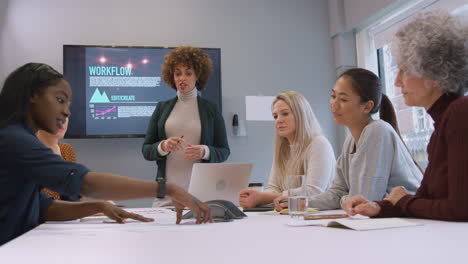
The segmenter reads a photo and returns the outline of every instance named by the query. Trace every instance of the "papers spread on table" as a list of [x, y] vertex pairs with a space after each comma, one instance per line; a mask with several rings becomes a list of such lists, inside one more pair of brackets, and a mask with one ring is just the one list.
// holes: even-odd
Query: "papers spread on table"
[[[131, 219], [126, 219], [126, 224], [119, 224], [105, 216], [92, 216], [83, 218], [79, 220], [58, 222], [59, 221], [53, 221], [47, 222], [40, 228], [42, 229], [36, 231], [36, 234], [44, 236], [68, 236], [72, 235], [83, 236], [94, 236], [100, 233], [118, 233], [122, 232], [127, 233], [146, 233], [166, 231], [177, 232], [183, 232], [188, 229], [206, 229], [210, 228], [210, 224], [198, 225], [192, 225], [189, 220], [183, 220], [181, 225], [176, 225], [176, 212], [165, 208], [126, 208], [127, 211], [139, 214], [149, 218], [153, 218], [155, 222], [142, 222]], [[73, 224], [73, 228], [69, 226]]]
[[423, 224], [413, 222], [399, 218], [366, 218], [362, 217], [354, 218], [350, 217], [348, 218], [344, 218], [332, 220], [328, 219], [314, 220], [302, 220], [291, 219], [288, 224], [290, 226], [316, 226], [335, 227], [346, 228], [359, 231], [373, 230], [394, 228], [403, 227], [417, 226]]
[[[154, 218], [158, 215], [164, 215], [163, 219], [167, 219], [168, 218], [172, 219], [173, 217], [169, 217], [174, 215], [175, 215], [175, 212], [169, 209], [163, 208], [130, 208], [126, 209], [126, 210], [133, 213], [142, 215], [149, 218]], [[116, 221], [108, 218], [107, 216], [101, 215], [99, 216], [90, 216], [82, 218], [79, 221], [82, 223], [116, 223]], [[126, 219], [126, 223], [130, 223], [135, 222], [144, 223], [137, 220], [131, 219]], [[157, 217], [160, 218], [162, 217]]]

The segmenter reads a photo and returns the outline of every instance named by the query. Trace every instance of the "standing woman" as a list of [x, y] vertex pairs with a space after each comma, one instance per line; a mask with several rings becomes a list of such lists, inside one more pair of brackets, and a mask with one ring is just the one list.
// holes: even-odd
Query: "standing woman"
[[[331, 188], [324, 193], [311, 198], [308, 206], [323, 209], [336, 209], [341, 207], [341, 203], [350, 197], [358, 194], [371, 199], [381, 199], [395, 187], [400, 185], [405, 186], [408, 191], [414, 193], [420, 184], [422, 174], [403, 142], [398, 133], [398, 127], [393, 107], [387, 96], [382, 93], [379, 78], [373, 73], [364, 69], [357, 68], [345, 71], [337, 80], [331, 92], [330, 106], [335, 124], [346, 126], [350, 132], [344, 143], [342, 152], [337, 161], [335, 178]], [[380, 120], [373, 120], [372, 115], [379, 111]]]
[[431, 137], [427, 148], [429, 161], [421, 186], [414, 196], [401, 187], [396, 187], [384, 200], [372, 202], [359, 196], [354, 197], [343, 204], [343, 208], [352, 215], [357, 213], [369, 216], [384, 217], [403, 216], [455, 221], [468, 221], [468, 97], [462, 95], [467, 91], [468, 79], [468, 22], [459, 20], [443, 11], [433, 11], [419, 14], [413, 21], [403, 27], [397, 32], [393, 48], [396, 56], [399, 72], [395, 81], [395, 85], [400, 87], [407, 105], [424, 107], [434, 121], [434, 131]]
[[[201, 49], [188, 46], [180, 46], [165, 56], [165, 60], [162, 66], [162, 78], [171, 87], [177, 90], [177, 96], [170, 100], [158, 103], [150, 121], [142, 148], [143, 157], [147, 160], [156, 161], [158, 167], [156, 179], [158, 182], [165, 181], [176, 184], [186, 190], [188, 189], [193, 164], [201, 162], [217, 163], [226, 161], [230, 153], [223, 117], [216, 105], [198, 96], [197, 92], [204, 89], [212, 71], [212, 61]], [[156, 198], [152, 207], [166, 206], [171, 205], [170, 200]]]
[[[308, 195], [316, 195], [325, 191], [330, 185], [333, 178], [335, 166], [335, 158], [333, 150], [328, 140], [323, 136], [321, 128], [310, 105], [304, 96], [297, 92], [293, 91], [287, 91], [277, 95], [272, 105], [272, 114], [275, 121], [276, 134], [275, 139], [275, 146], [272, 167], [270, 173], [269, 182], [265, 192], [260, 192], [250, 189], [242, 190], [239, 195], [240, 207], [249, 208], [274, 202], [278, 205], [279, 201], [286, 198], [288, 189], [287, 175], [306, 175], [306, 187]], [[284, 207], [288, 204], [284, 202]]]

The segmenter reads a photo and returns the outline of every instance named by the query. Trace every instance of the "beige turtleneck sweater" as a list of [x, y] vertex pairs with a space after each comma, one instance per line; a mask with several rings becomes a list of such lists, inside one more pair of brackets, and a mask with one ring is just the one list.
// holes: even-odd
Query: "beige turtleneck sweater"
[[[158, 152], [163, 156], [167, 155], [166, 170], [167, 183], [175, 184], [188, 191], [193, 164], [201, 162], [198, 160], [186, 160], [184, 157], [184, 150], [187, 144], [198, 145], [200, 144], [201, 134], [201, 125], [198, 108], [197, 93], [197, 89], [195, 88], [185, 94], [177, 92], [178, 99], [165, 124], [165, 132], [167, 138], [184, 136], [184, 149], [170, 153], [162, 151], [161, 144], [158, 147]], [[170, 198], [167, 197], [163, 199], [156, 198], [153, 203], [153, 207], [168, 206], [172, 205]], [[209, 159], [209, 150], [207, 151], [208, 147], [205, 147], [205, 154], [204, 159]]]

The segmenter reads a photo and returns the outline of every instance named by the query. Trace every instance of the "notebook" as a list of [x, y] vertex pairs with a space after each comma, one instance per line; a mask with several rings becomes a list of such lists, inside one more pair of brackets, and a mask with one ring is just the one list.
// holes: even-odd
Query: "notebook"
[[188, 192], [202, 201], [217, 200], [227, 200], [239, 207], [239, 194], [240, 190], [247, 188], [251, 174], [252, 164], [242, 163], [194, 163], [192, 170], [191, 180], [189, 185]]
[[317, 226], [334, 227], [345, 228], [360, 231], [374, 230], [394, 228], [405, 227], [418, 226], [424, 224], [413, 222], [399, 218], [352, 218], [344, 218], [332, 220], [328, 219], [314, 220], [292, 220], [287, 224], [290, 226]]

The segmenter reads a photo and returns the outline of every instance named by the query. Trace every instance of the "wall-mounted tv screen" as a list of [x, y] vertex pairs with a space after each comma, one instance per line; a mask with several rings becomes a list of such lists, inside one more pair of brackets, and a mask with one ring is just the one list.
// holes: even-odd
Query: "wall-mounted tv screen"
[[[65, 77], [72, 87], [73, 94], [69, 124], [66, 138], [107, 137], [144, 137], [151, 116], [158, 102], [170, 99], [176, 96], [176, 91], [164, 83], [161, 76], [161, 66], [164, 60], [164, 56], [175, 48], [149, 47], [99, 46], [63, 45], [63, 64]], [[221, 52], [219, 48], [202, 48], [213, 61], [213, 72], [207, 85], [200, 96], [216, 104], [222, 111], [221, 80]]]

